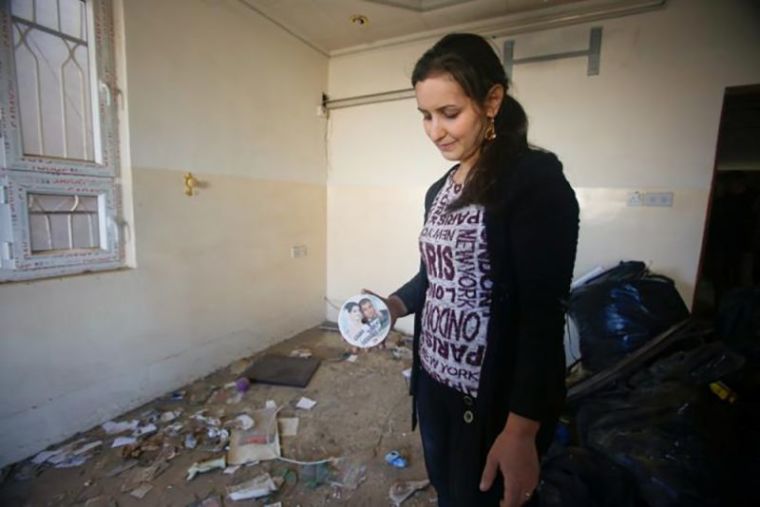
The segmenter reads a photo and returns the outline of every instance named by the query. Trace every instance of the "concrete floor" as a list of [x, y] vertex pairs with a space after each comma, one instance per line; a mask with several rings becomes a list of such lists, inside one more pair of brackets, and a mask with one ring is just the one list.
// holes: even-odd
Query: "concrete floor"
[[[131, 460], [122, 456], [122, 448], [110, 448], [114, 438], [98, 427], [68, 440], [84, 439], [84, 443], [101, 440], [103, 445], [91, 452], [85, 464], [69, 468], [55, 468], [48, 464], [37, 466], [25, 461], [5, 470], [0, 488], [0, 505], [9, 506], [84, 505], [91, 507], [120, 505], [187, 506], [210, 497], [219, 497], [219, 503], [207, 503], [202, 505], [262, 506], [282, 501], [282, 507], [336, 505], [377, 506], [390, 505], [388, 490], [397, 481], [426, 479], [418, 432], [410, 433], [411, 405], [402, 371], [411, 365], [410, 357], [395, 358], [391, 348], [359, 353], [356, 362], [345, 361], [346, 345], [338, 333], [314, 329], [300, 334], [261, 353], [289, 354], [293, 349], [308, 348], [322, 363], [306, 389], [255, 384], [238, 401], [225, 399], [224, 393], [235, 393], [229, 389], [209, 398], [211, 391], [236, 379], [246, 360], [239, 361], [185, 387], [184, 400], [159, 399], [113, 419], [117, 421], [146, 418], [145, 413], [152, 409], [159, 412], [182, 409], [182, 415], [170, 423], [156, 423], [159, 430], [154, 436], [143, 437], [144, 448], [131, 469], [118, 473], [118, 468]], [[329, 484], [315, 485], [309, 478], [317, 469], [280, 461], [266, 461], [253, 466], [243, 466], [230, 476], [215, 469], [186, 482], [187, 468], [194, 462], [225, 456], [224, 450], [212, 451], [212, 444], [201, 437], [195, 450], [183, 447], [184, 435], [196, 423], [189, 418], [200, 409], [225, 421], [245, 412], [262, 408], [268, 399], [283, 407], [278, 417], [300, 417], [297, 437], [280, 437], [283, 457], [303, 461], [312, 461], [330, 457], [346, 458], [329, 468], [337, 478], [347, 467], [366, 466], [366, 479], [354, 490]], [[286, 479], [278, 492], [263, 500], [232, 501], [226, 495], [226, 488], [265, 473]], [[141, 500], [131, 495], [130, 481], [147, 467], [171, 455], [172, 448], [177, 453], [149, 483], [153, 486]], [[403, 503], [404, 507], [435, 506], [435, 491], [429, 486]], [[410, 462], [406, 469], [394, 468], [385, 463], [384, 456], [389, 450], [397, 450]], [[295, 404], [303, 395], [318, 403], [309, 411], [295, 408]], [[165, 427], [178, 421], [186, 424], [175, 436], [171, 436]], [[391, 345], [401, 338], [393, 333], [387, 340]]]

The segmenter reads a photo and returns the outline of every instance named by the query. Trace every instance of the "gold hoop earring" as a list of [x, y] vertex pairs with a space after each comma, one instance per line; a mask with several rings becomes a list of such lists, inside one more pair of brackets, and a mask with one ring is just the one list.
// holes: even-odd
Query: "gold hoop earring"
[[484, 137], [486, 141], [492, 141], [497, 137], [495, 129], [495, 121], [494, 117], [489, 117], [489, 124], [486, 129]]

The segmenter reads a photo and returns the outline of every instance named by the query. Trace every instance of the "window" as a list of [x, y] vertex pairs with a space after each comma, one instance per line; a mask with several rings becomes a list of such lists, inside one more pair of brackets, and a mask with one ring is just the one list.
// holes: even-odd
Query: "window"
[[117, 268], [125, 265], [124, 247], [120, 231], [121, 217], [115, 69], [113, 42], [112, 4], [110, 0], [9, 0], [0, 2], [0, 193], [0, 281], [24, 280]]

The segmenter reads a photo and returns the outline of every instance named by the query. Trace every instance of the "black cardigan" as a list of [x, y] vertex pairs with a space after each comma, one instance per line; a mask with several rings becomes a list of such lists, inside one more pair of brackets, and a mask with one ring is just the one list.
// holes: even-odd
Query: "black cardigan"
[[[494, 283], [486, 349], [475, 408], [475, 421], [482, 461], [506, 422], [508, 413], [512, 412], [542, 423], [537, 440], [538, 452], [543, 452], [548, 446], [565, 398], [565, 365], [563, 341], [564, 313], [575, 260], [579, 223], [579, 210], [575, 194], [565, 178], [559, 160], [551, 153], [530, 149], [516, 161], [514, 169], [497, 183], [502, 195], [501, 204], [485, 212], [484, 221]], [[420, 365], [419, 348], [421, 317], [428, 281], [424, 263], [420, 262], [419, 273], [394, 293], [415, 316], [411, 394], [415, 396]], [[428, 189], [425, 199], [425, 220], [434, 199], [454, 167]], [[417, 424], [413, 400], [413, 427]]]

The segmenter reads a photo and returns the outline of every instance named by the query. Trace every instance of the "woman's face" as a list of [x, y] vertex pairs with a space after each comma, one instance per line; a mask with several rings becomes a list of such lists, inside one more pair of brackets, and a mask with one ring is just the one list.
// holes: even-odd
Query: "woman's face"
[[423, 116], [423, 125], [426, 133], [447, 160], [458, 161], [465, 167], [471, 167], [477, 159], [487, 124], [485, 114], [475, 101], [468, 97], [460, 85], [448, 74], [437, 74], [415, 84], [415, 90], [418, 107]]
[[362, 318], [362, 314], [360, 309], [358, 305], [354, 305], [349, 312], [349, 316], [352, 321], [357, 322], [361, 322]]

